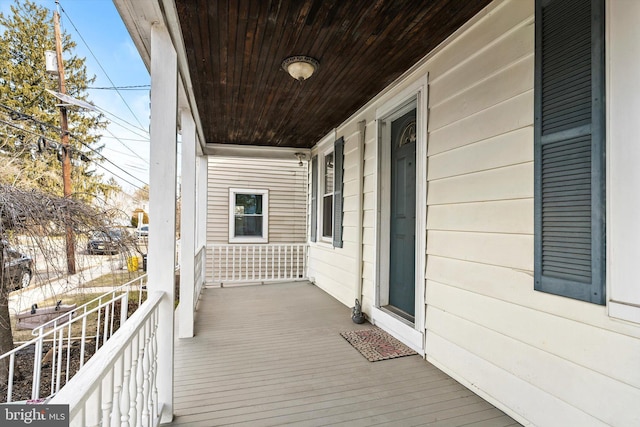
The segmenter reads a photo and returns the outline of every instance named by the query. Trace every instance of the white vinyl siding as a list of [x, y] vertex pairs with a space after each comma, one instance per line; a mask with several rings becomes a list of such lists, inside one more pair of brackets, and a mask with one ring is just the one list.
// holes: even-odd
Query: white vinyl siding
[[[608, 317], [606, 307], [534, 291], [534, 223], [533, 214], [534, 170], [533, 166], [534, 0], [499, 0], [408, 74], [336, 129], [337, 136], [345, 136], [345, 219], [345, 251], [317, 244], [310, 247], [309, 274], [318, 286], [351, 307], [360, 266], [354, 265], [358, 233], [362, 234], [363, 254], [362, 277], [364, 310], [369, 313], [374, 302], [377, 270], [376, 219], [378, 168], [375, 110], [428, 73], [429, 77], [429, 108], [427, 188], [426, 295], [426, 358], [522, 422], [537, 425], [640, 425], [640, 327]], [[357, 122], [366, 120], [363, 177], [357, 177]], [[357, 179], [363, 179], [363, 229], [355, 230], [355, 215]]]
[[[348, 133], [340, 133], [338, 137], [344, 137], [343, 192], [342, 225], [342, 247], [334, 247], [331, 239], [322, 239], [320, 229], [318, 235], [318, 242], [310, 244], [309, 253], [308, 277], [314, 281], [317, 285], [344, 304], [352, 306], [354, 302], [356, 273], [355, 261], [357, 257], [357, 217], [360, 213], [357, 202], [357, 149], [359, 133], [352, 131]], [[313, 154], [318, 154], [319, 173], [323, 163], [322, 155], [327, 152], [332, 152], [336, 139], [333, 132], [320, 143]], [[318, 191], [319, 216], [321, 216], [320, 203], [322, 191]], [[323, 181], [321, 173], [319, 181]]]
[[291, 161], [269, 159], [227, 158], [210, 156], [208, 166], [208, 195], [207, 240], [208, 244], [229, 242], [229, 192], [231, 188], [268, 190], [269, 204], [268, 209], [268, 243], [302, 243], [306, 241], [307, 201], [307, 170], [306, 163], [301, 167], [295, 159]]

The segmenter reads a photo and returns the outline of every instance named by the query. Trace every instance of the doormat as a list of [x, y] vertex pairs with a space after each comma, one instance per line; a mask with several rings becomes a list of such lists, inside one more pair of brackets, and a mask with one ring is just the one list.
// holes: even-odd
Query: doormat
[[408, 347], [392, 336], [379, 328], [371, 328], [359, 330], [343, 332], [339, 334], [344, 338], [370, 362], [385, 360], [417, 354], [415, 351]]

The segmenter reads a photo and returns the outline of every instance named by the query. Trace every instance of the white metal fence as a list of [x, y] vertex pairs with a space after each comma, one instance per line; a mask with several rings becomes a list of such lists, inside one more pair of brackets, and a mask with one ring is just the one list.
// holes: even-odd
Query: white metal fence
[[[73, 371], [77, 371], [83, 367], [88, 359], [102, 346], [127, 319], [131, 291], [139, 291], [134, 303], [139, 308], [143, 298], [143, 287], [148, 276], [144, 275], [92, 300], [87, 303], [44, 324], [31, 331], [35, 338], [0, 356], [0, 365], [7, 363], [9, 372], [7, 383], [1, 387], [5, 403], [17, 400], [37, 400], [55, 395], [70, 379]], [[14, 396], [14, 378], [16, 373], [16, 357], [23, 357], [24, 354], [33, 354], [33, 372], [19, 372], [24, 376], [31, 375], [31, 396]]]
[[101, 352], [92, 357], [86, 365], [82, 375], [74, 377], [49, 403], [54, 404], [69, 404], [70, 416], [70, 426], [155, 426], [159, 425], [161, 406], [158, 402], [157, 377], [158, 368], [157, 363], [158, 345], [156, 336], [159, 316], [159, 304], [166, 293], [160, 292], [150, 292], [147, 299], [115, 336], [104, 345]]
[[262, 283], [289, 280], [306, 280], [307, 244], [303, 243], [291, 243], [289, 244], [218, 244], [208, 245], [209, 256], [211, 261], [212, 273], [212, 281], [214, 285], [222, 285], [236, 283]]

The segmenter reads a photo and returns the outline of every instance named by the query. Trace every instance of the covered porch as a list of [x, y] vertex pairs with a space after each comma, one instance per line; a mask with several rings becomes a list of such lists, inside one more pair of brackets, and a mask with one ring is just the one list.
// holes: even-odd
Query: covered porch
[[194, 338], [175, 340], [175, 355], [174, 420], [170, 425], [180, 426], [247, 425], [255, 426], [298, 425], [369, 425], [502, 426], [514, 426], [519, 424], [417, 355], [370, 363], [340, 336], [340, 332], [361, 328], [371, 328], [371, 324], [356, 325], [350, 319], [350, 310], [309, 282], [290, 282], [258, 286], [205, 289], [197, 312]]
[[[126, 424], [143, 425], [283, 425], [513, 425], [517, 423], [478, 396], [484, 397], [526, 425], [638, 425], [640, 332], [633, 260], [606, 259], [611, 283], [602, 278], [605, 257], [583, 262], [598, 272], [592, 284], [609, 288], [608, 301], [540, 288], [542, 160], [533, 151], [541, 149], [540, 104], [542, 51], [535, 44], [546, 7], [563, 5], [558, 26], [568, 30], [556, 43], [574, 38], [572, 2], [496, 0], [414, 2], [380, 1], [327, 2], [319, 0], [228, 4], [166, 0], [114, 0], [151, 74], [151, 166], [150, 175], [149, 298], [119, 336], [85, 366], [101, 368], [76, 380], [74, 388], [56, 395], [52, 403], [70, 403], [72, 425]], [[290, 275], [306, 282], [215, 289], [205, 273], [214, 264], [205, 254], [210, 245], [207, 210], [209, 158], [214, 157], [296, 159], [309, 167], [303, 272]], [[602, 88], [601, 67], [609, 67], [610, 111], [639, 111], [633, 74], [640, 66], [626, 51], [633, 44], [640, 8], [633, 2], [581, 1], [580, 30], [586, 47], [599, 61], [574, 60], [581, 76], [598, 76], [583, 86]], [[369, 363], [338, 334], [355, 327], [348, 313], [355, 296], [375, 323], [423, 355]], [[585, 163], [584, 173], [599, 178], [592, 187], [627, 201], [627, 176], [636, 175], [638, 153], [622, 156], [635, 124], [619, 115], [606, 121], [613, 133], [606, 149], [586, 155], [613, 162], [609, 179]], [[411, 248], [400, 270], [410, 272], [407, 289], [391, 283], [391, 205], [406, 206], [410, 243], [393, 247]], [[589, 202], [587, 209], [600, 227], [606, 219], [637, 230], [633, 207]], [[632, 253], [638, 242], [621, 226], [616, 233], [593, 232], [597, 242], [585, 237], [586, 247]], [[177, 312], [174, 284], [178, 138], [181, 143], [181, 284]], [[300, 54], [320, 60], [319, 72], [304, 83], [294, 80], [281, 68], [284, 60]], [[585, 114], [602, 119], [601, 96], [584, 95]], [[224, 250], [224, 262], [233, 282], [249, 265], [236, 269], [235, 249]], [[399, 174], [392, 173], [392, 161], [403, 145], [414, 150]], [[550, 138], [555, 143], [605, 122], [589, 122]], [[573, 155], [560, 154], [563, 174], [571, 175]], [[401, 305], [391, 300], [393, 290], [406, 290]], [[560, 110], [571, 104], [574, 93], [569, 89]], [[605, 63], [600, 47], [606, 44], [612, 55]], [[602, 9], [606, 6], [608, 31], [605, 38]], [[582, 202], [560, 200], [561, 206], [582, 206]], [[562, 80], [560, 88], [580, 85]], [[599, 150], [608, 141], [597, 135]], [[386, 309], [390, 306], [402, 309], [404, 315]]]

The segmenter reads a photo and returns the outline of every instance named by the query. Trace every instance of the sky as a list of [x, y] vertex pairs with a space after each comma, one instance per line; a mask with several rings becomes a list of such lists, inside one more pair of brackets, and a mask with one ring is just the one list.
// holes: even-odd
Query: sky
[[[131, 192], [148, 182], [149, 152], [149, 91], [150, 77], [114, 5], [112, 0], [59, 0], [62, 31], [70, 35], [77, 45], [75, 52], [78, 56], [86, 58], [86, 65], [89, 76], [96, 75], [96, 80], [91, 86], [96, 88], [111, 87], [139, 86], [144, 85], [144, 89], [128, 90], [119, 90], [89, 89], [89, 101], [104, 111], [107, 118], [111, 122], [100, 142], [106, 146], [101, 153], [118, 167], [106, 162], [96, 169], [106, 177], [113, 176], [126, 192]], [[9, 14], [14, 0], [0, 0], [0, 13]], [[35, 0], [34, 2], [51, 10], [52, 15], [56, 5], [55, 0]]]

